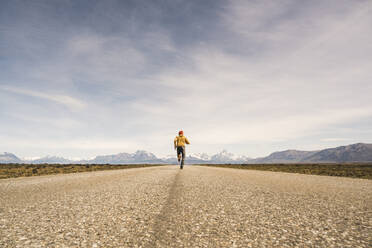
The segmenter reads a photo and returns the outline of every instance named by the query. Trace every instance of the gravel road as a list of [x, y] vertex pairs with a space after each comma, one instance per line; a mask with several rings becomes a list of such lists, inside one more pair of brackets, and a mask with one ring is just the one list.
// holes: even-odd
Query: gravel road
[[307, 175], [273, 172], [192, 166], [187, 166], [181, 171], [175, 166], [162, 166], [145, 168], [65, 174], [0, 180], [0, 247], [372, 247], [372, 180]]

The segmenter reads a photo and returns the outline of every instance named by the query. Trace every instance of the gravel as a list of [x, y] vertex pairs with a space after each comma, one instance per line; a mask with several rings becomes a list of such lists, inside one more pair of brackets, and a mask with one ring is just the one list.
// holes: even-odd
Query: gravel
[[192, 166], [186, 166], [184, 170], [179, 170], [177, 166], [156, 167], [43, 176], [0, 180], [0, 247], [372, 247], [372, 180], [331, 177], [273, 172]]

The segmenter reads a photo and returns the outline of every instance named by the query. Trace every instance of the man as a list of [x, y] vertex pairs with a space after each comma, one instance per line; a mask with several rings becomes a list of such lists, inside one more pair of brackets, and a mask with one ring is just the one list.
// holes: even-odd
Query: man
[[174, 139], [174, 147], [177, 151], [177, 155], [178, 161], [179, 163], [182, 155], [181, 168], [181, 169], [183, 168], [185, 156], [185, 145], [190, 143], [186, 137], [184, 136], [183, 135], [183, 130], [179, 131], [179, 135]]

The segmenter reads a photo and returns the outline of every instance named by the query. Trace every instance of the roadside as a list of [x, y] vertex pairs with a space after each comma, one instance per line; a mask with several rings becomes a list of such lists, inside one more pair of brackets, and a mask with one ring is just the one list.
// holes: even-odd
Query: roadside
[[230, 168], [258, 170], [278, 172], [284, 172], [305, 174], [322, 175], [330, 176], [347, 177], [355, 178], [372, 179], [372, 163], [346, 163], [344, 164], [198, 164], [201, 166], [208, 166]]
[[109, 170], [124, 169], [145, 167], [158, 166], [162, 166], [165, 164], [0, 164], [0, 179], [20, 177], [38, 176], [42, 175], [59, 174], [73, 173], [94, 171]]

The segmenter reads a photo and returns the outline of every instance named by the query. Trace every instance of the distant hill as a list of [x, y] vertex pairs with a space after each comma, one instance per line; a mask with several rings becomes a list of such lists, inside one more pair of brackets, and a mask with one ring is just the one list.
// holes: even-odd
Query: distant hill
[[89, 160], [85, 162], [87, 163], [91, 163], [114, 164], [145, 163], [163, 163], [163, 161], [162, 160], [157, 158], [154, 154], [145, 151], [139, 150], [132, 154], [128, 153], [121, 153], [113, 155], [110, 155], [98, 156], [92, 160]]
[[345, 162], [372, 162], [372, 144], [357, 143], [352, 145], [336, 147], [336, 148], [325, 149], [315, 153], [303, 159], [302, 161], [307, 162], [336, 162], [340, 163]]
[[308, 157], [318, 152], [316, 151], [307, 151], [291, 150], [287, 150], [285, 151], [275, 152], [266, 157], [254, 159], [255, 160], [250, 161], [250, 163], [290, 163], [299, 162], [304, 160]]
[[[364, 162], [372, 162], [372, 144], [357, 143], [350, 145], [316, 151], [310, 151], [288, 150], [275, 152], [265, 157], [253, 159], [245, 156], [237, 156], [225, 150], [211, 156], [205, 153], [193, 154], [187, 154], [186, 163], [191, 164], [224, 164], [229, 163], [233, 164], [246, 163], [255, 164], [262, 163], [329, 163]], [[140, 163], [149, 164], [157, 163], [172, 164], [177, 163], [176, 153], [163, 158], [158, 158], [152, 153], [143, 150], [139, 150], [134, 153], [121, 153], [110, 155], [105, 155], [97, 156], [93, 159], [87, 160], [73, 161], [62, 157], [48, 156], [33, 160], [22, 160], [11, 153], [0, 153], [0, 163], [47, 163], [51, 164], [56, 163], [64, 164], [68, 163], [87, 164], [136, 164]]]
[[22, 160], [15, 155], [11, 153], [5, 152], [4, 153], [0, 153], [0, 163], [22, 163]]
[[232, 153], [227, 152], [229, 151], [224, 150], [223, 151], [214, 155], [210, 157], [210, 163], [245, 163], [252, 159], [245, 156], [237, 156]]
[[328, 163], [326, 162], [333, 163], [360, 162], [372, 162], [372, 144], [357, 143], [355, 144], [333, 148], [325, 149], [317, 151], [308, 151], [288, 150], [279, 152], [275, 152], [266, 157], [254, 159], [249, 163]]
[[73, 161], [62, 157], [52, 156], [46, 156], [38, 159], [30, 160], [29, 161], [25, 160], [25, 162], [27, 162], [35, 164], [44, 164], [42, 163], [51, 164], [63, 164], [72, 163]]

